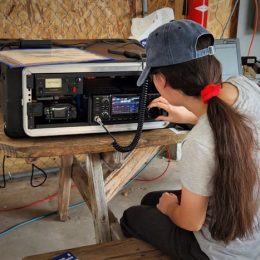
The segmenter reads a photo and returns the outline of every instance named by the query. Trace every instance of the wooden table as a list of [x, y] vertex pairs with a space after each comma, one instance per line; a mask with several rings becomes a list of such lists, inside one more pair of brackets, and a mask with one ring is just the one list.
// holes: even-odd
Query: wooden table
[[75, 248], [53, 252], [46, 253], [38, 255], [24, 257], [23, 260], [49, 260], [55, 257], [63, 254], [68, 252], [73, 254], [77, 258], [81, 260], [104, 260], [111, 259], [135, 260], [139, 259], [154, 260], [170, 260], [170, 258], [157, 249], [143, 241], [136, 239], [133, 238], [129, 239], [104, 243], [97, 245], [92, 245]]
[[[68, 216], [68, 210], [71, 186], [71, 180], [73, 180], [86, 203], [92, 212], [96, 236], [97, 243], [106, 242], [111, 240], [109, 212], [107, 204], [148, 159], [157, 152], [160, 146], [178, 143], [183, 140], [184, 135], [177, 135], [169, 129], [161, 129], [144, 131], [140, 140], [138, 147], [130, 153], [123, 161], [120, 167], [111, 172], [108, 176], [104, 177], [103, 174], [101, 155], [107, 154], [115, 152], [114, 148], [111, 146], [112, 140], [108, 135], [104, 134], [51, 137], [32, 138], [12, 139], [6, 136], [3, 131], [3, 123], [0, 122], [1, 127], [0, 132], [0, 154], [16, 158], [27, 158], [32, 159], [42, 157], [59, 156], [61, 159], [61, 168], [59, 176], [59, 194], [58, 198], [59, 216], [62, 221], [66, 220]], [[121, 145], [128, 145], [132, 139], [135, 133], [115, 133], [114, 135]], [[80, 154], [86, 154], [86, 167], [82, 167], [74, 157]]]

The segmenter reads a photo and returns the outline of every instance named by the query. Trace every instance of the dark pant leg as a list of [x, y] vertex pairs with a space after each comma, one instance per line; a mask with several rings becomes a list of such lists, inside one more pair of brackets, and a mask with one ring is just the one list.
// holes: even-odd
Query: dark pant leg
[[201, 250], [192, 232], [182, 229], [177, 226], [165, 215], [160, 212], [155, 206], [151, 206], [153, 201], [157, 205], [160, 196], [164, 191], [159, 192], [154, 192], [145, 196], [142, 201], [143, 204], [151, 204], [149, 205], [143, 205], [131, 207], [125, 211], [120, 221], [121, 227], [123, 232], [126, 236], [138, 238], [148, 242], [159, 249], [164, 253], [170, 256], [174, 259], [182, 259], [187, 260], [198, 259], [200, 260], [209, 259]]

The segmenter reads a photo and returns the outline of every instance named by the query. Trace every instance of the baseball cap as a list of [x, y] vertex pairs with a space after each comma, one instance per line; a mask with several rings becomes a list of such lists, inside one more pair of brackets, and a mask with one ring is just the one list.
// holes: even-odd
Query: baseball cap
[[[150, 72], [151, 68], [167, 66], [181, 63], [196, 59], [205, 56], [214, 54], [214, 38], [212, 34], [199, 24], [191, 20], [183, 19], [185, 20], [174, 20], [163, 25], [159, 27], [150, 34], [147, 40], [146, 51], [147, 58], [146, 61], [146, 66], [139, 77], [137, 82], [137, 86], [141, 86], [143, 84]], [[197, 43], [199, 38], [204, 35], [208, 35], [211, 40], [211, 45], [206, 48], [197, 51]]]

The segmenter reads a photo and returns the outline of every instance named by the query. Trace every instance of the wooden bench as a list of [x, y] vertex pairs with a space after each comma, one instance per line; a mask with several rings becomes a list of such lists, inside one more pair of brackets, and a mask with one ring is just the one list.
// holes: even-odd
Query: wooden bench
[[127, 259], [125, 260], [132, 259], [130, 260], [137, 259], [150, 259], [148, 260], [159, 259], [168, 260], [171, 258], [163, 254], [163, 253], [147, 243], [137, 239], [132, 238], [128, 239], [115, 241], [99, 244], [86, 246], [75, 248], [58, 251], [42, 254], [24, 257], [23, 260], [49, 260], [54, 257], [62, 254], [66, 252], [70, 252], [71, 253], [80, 260], [84, 260], [84, 259], [88, 260], [117, 259]]

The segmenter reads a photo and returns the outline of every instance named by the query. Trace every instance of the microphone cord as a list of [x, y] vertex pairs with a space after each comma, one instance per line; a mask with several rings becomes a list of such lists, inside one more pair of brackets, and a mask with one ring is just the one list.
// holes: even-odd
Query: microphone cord
[[115, 138], [109, 131], [103, 123], [99, 116], [95, 117], [95, 121], [101, 126], [102, 126], [109, 135], [113, 140], [112, 145], [115, 149], [117, 151], [124, 153], [132, 151], [137, 145], [141, 137], [145, 115], [147, 99], [148, 87], [148, 80], [146, 80], [142, 86], [142, 92], [140, 100], [139, 109], [139, 113], [137, 129], [134, 137], [132, 141], [129, 145], [125, 146], [121, 146], [117, 141]]

